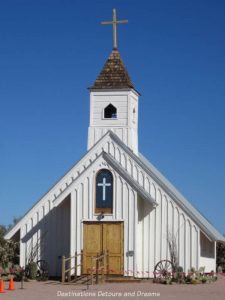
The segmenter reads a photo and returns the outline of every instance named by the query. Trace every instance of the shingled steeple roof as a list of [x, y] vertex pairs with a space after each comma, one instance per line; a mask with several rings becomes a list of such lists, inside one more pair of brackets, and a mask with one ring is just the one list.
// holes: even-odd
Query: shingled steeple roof
[[92, 89], [115, 89], [130, 88], [135, 89], [121, 58], [119, 52], [117, 48], [114, 48], [112, 51], [103, 68], [96, 80], [94, 84], [89, 88]]

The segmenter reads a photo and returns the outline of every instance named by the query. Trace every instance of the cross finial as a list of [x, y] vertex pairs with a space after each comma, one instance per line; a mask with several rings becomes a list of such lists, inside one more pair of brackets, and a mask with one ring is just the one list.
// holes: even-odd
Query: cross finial
[[128, 23], [128, 20], [123, 20], [117, 21], [116, 16], [116, 9], [113, 9], [113, 21], [102, 22], [100, 23], [104, 25], [113, 24], [113, 36], [114, 44], [114, 48], [117, 48], [117, 39], [116, 28], [117, 24]]

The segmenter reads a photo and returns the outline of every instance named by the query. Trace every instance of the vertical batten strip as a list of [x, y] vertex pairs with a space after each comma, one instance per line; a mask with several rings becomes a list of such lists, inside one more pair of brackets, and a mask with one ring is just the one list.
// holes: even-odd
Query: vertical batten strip
[[78, 200], [80, 203], [80, 232], [79, 230], [80, 236], [80, 248], [79, 253], [83, 247], [83, 225], [82, 220], [84, 217], [84, 187], [83, 183], [80, 183], [79, 188], [79, 196]]
[[185, 254], [185, 248], [184, 250], [185, 244], [185, 221], [184, 216], [181, 212], [180, 219], [180, 248], [179, 246], [180, 250], [180, 265], [183, 267], [184, 271], [185, 272], [186, 272], [185, 267], [185, 260], [184, 262]]
[[[128, 226], [128, 187], [126, 183], [124, 183], [123, 186], [123, 219], [125, 220], [124, 223], [124, 252], [125, 254], [129, 251], [129, 243]], [[125, 255], [124, 260], [125, 271], [126, 269], [128, 272], [129, 264], [129, 260], [127, 256], [128, 255]]]
[[93, 218], [93, 209], [95, 196], [94, 195], [94, 190], [93, 190], [95, 179], [94, 181], [94, 176], [90, 176], [89, 174], [89, 195], [88, 210], [89, 210], [88, 213], [88, 218], [91, 219]]
[[198, 269], [202, 266], [200, 266], [201, 258], [200, 260], [201, 252], [201, 245], [200, 234], [201, 232], [199, 228], [198, 227], [197, 238], [197, 242], [198, 246], [197, 253]]
[[148, 228], [148, 264], [147, 271], [148, 271], [147, 275], [150, 276], [151, 266], [151, 249], [150, 234], [150, 215], [151, 211], [150, 210], [148, 217], [148, 226], [147, 224]]
[[134, 275], [136, 276], [138, 260], [137, 262], [137, 255], [138, 241], [137, 237], [138, 223], [138, 215], [137, 198], [138, 197], [137, 193], [135, 193], [134, 204], [133, 219], [134, 217], [134, 260], [133, 265]]
[[127, 259], [127, 269], [130, 270], [130, 258], [129, 253], [131, 244], [130, 233], [130, 224], [131, 226], [130, 219], [130, 202], [131, 198], [130, 200], [131, 193], [129, 188], [128, 186], [127, 201], [127, 254], [128, 252]]
[[115, 196], [118, 192], [118, 177], [114, 171], [113, 174], [113, 201], [113, 211], [111, 212], [114, 212], [112, 218], [116, 220], [117, 218], [118, 220], [118, 197], [115, 197]]
[[117, 183], [116, 196], [117, 208], [116, 213], [116, 217], [117, 219], [121, 219], [122, 217], [122, 181], [120, 177], [121, 176], [117, 176], [116, 178]]
[[175, 239], [176, 243], [176, 248], [177, 254], [178, 264], [179, 262], [179, 212], [177, 207], [175, 207], [174, 210], [174, 226], [173, 235]]
[[130, 195], [129, 212], [129, 229], [130, 239], [129, 237], [130, 243], [130, 247], [129, 245], [132, 255], [130, 257], [130, 263], [129, 267], [133, 272], [134, 270], [134, 250], [135, 248], [134, 243], [135, 245], [134, 236], [134, 218], [133, 220], [134, 214], [134, 208], [135, 194], [133, 190], [131, 188], [130, 191]]
[[80, 191], [80, 187], [78, 187], [76, 191], [77, 198], [76, 203], [77, 218], [76, 216], [77, 224], [77, 234], [76, 239], [77, 237], [77, 244], [76, 242], [77, 246], [77, 252], [80, 252], [81, 248], [80, 244], [81, 236], [81, 222], [82, 216], [81, 211], [82, 207], [81, 206]]
[[160, 189], [158, 187], [157, 192], [157, 199], [158, 206], [155, 208], [156, 212], [156, 227], [158, 231], [158, 233], [155, 237], [157, 245], [156, 248], [156, 260], [157, 262], [162, 259], [162, 194]]
[[190, 270], [191, 266], [191, 259], [190, 261], [191, 255], [190, 251], [191, 239], [190, 231], [191, 229], [191, 225], [189, 220], [186, 220], [186, 239], [185, 241], [186, 245], [185, 249], [186, 253], [186, 269], [187, 271]]
[[20, 229], [20, 265], [21, 267], [25, 267], [26, 263], [26, 244], [23, 239], [24, 239], [24, 238], [26, 234], [26, 225], [22, 225]]
[[[76, 224], [75, 211], [76, 203], [75, 194], [75, 190], [72, 190], [70, 197], [70, 256], [73, 256], [75, 252], [75, 242]], [[72, 260], [71, 263], [71, 267], [74, 267], [74, 260]]]
[[79, 252], [78, 251], [78, 246], [77, 248], [78, 242], [78, 214], [77, 210], [78, 204], [77, 194], [77, 190], [75, 188], [74, 193], [74, 201], [75, 199], [74, 207], [74, 211], [75, 223], [75, 227], [76, 229], [74, 235], [75, 242], [74, 247], [75, 251]]

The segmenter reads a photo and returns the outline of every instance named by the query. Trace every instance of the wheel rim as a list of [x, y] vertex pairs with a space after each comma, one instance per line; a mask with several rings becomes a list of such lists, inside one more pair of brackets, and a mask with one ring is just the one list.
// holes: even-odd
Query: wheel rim
[[154, 277], [157, 278], [167, 278], [171, 277], [172, 272], [173, 270], [172, 266], [172, 262], [168, 260], [162, 260], [158, 262], [155, 267], [154, 272]]

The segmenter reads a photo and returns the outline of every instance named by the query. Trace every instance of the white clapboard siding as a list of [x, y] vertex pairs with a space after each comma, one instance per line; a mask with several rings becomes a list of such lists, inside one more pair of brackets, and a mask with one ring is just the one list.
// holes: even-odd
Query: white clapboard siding
[[[127, 145], [136, 153], [138, 152], [138, 139], [137, 135], [138, 110], [138, 94], [133, 90], [128, 90], [126, 91], [91, 91], [90, 96], [90, 123], [88, 131], [88, 149], [90, 149], [93, 145], [97, 143], [100, 138], [110, 129]], [[114, 119], [108, 119], [104, 118], [104, 109], [111, 103], [117, 110], [117, 117]]]

